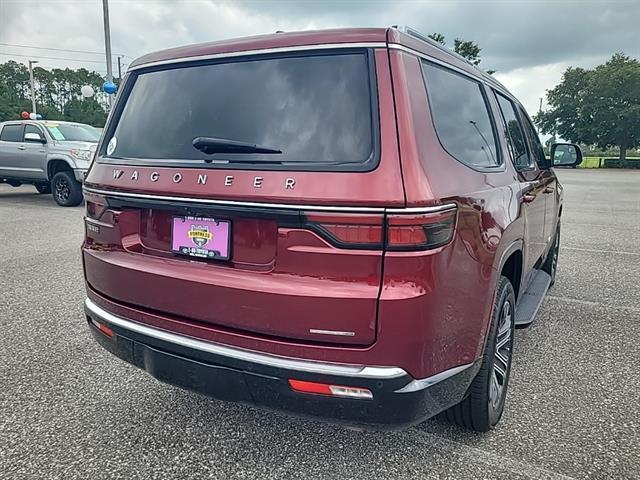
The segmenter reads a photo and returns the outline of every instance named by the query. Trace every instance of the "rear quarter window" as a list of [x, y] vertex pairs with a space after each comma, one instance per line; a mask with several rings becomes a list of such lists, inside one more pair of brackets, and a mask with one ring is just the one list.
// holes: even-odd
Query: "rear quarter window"
[[[378, 125], [373, 56], [365, 50], [336, 52], [229, 60], [135, 72], [127, 83], [126, 100], [114, 127], [110, 127], [101, 153], [106, 159], [166, 165], [170, 164], [232, 168], [340, 169], [351, 170], [372, 169], [377, 161]], [[282, 154], [236, 153], [218, 153], [208, 155], [194, 148], [192, 143], [195, 137], [212, 137], [250, 143], [281, 150]], [[106, 156], [106, 145], [110, 140], [112, 146]]]
[[20, 124], [16, 125], [7, 125], [3, 126], [2, 130], [0, 133], [0, 141], [15, 142], [22, 142], [23, 138], [23, 130], [24, 126]]
[[496, 92], [496, 96], [505, 126], [504, 134], [508, 145], [510, 155], [516, 168], [521, 169], [526, 169], [531, 167], [530, 160], [526, 146], [526, 140], [519, 120], [517, 114], [515, 105], [508, 99], [501, 94]]
[[434, 125], [440, 142], [447, 152], [459, 161], [473, 168], [498, 167], [501, 163], [498, 153], [496, 136], [490, 117], [490, 112], [481, 84], [463, 75], [423, 60], [422, 69]]

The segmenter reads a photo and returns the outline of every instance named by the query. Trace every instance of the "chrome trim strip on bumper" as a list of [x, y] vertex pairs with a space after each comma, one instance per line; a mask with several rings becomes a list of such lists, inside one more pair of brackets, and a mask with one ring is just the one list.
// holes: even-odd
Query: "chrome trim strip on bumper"
[[88, 298], [85, 301], [85, 311], [93, 319], [102, 320], [122, 328], [128, 330], [163, 341], [204, 352], [272, 367], [320, 374], [372, 379], [390, 379], [409, 375], [400, 367], [386, 367], [340, 364], [330, 363], [276, 356], [224, 345], [198, 340], [194, 338], [172, 333], [125, 319], [106, 311]]
[[470, 362], [469, 364], [457, 366], [424, 379], [417, 379], [412, 381], [408, 384], [394, 393], [408, 393], [425, 389], [462, 372], [475, 364]]
[[286, 210], [300, 210], [355, 213], [379, 213], [408, 214], [435, 213], [450, 210], [457, 208], [456, 203], [449, 203], [441, 205], [420, 207], [394, 208], [376, 207], [338, 206], [309, 205], [299, 204], [287, 204], [252, 202], [184, 197], [144, 194], [127, 192], [109, 191], [91, 188], [85, 186], [82, 191], [105, 196], [136, 199], [183, 202], [205, 205], [210, 205], [234, 207], [253, 207]]
[[333, 49], [346, 48], [386, 48], [386, 42], [356, 42], [352, 43], [342, 43], [326, 44], [306, 45], [279, 47], [250, 50], [185, 57], [139, 64], [131, 67], [126, 71], [131, 71], [143, 68], [196, 61], [204, 61], [214, 59], [228, 58], [287, 52], [307, 51]]

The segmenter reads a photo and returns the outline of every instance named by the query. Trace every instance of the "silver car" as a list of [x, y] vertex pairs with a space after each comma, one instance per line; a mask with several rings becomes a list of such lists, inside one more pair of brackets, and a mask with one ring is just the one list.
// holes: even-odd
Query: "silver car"
[[33, 184], [39, 193], [53, 193], [53, 197], [60, 206], [75, 206], [82, 202], [82, 183], [85, 174], [93, 158], [100, 135], [98, 130], [88, 125], [77, 123], [58, 121], [37, 121], [23, 120], [0, 123], [0, 183], [7, 183], [16, 187], [22, 184]]

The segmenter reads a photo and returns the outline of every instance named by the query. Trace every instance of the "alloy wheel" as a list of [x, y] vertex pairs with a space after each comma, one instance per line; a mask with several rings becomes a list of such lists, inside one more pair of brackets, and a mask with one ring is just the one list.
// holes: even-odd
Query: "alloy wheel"
[[551, 270], [551, 277], [555, 279], [555, 275], [557, 266], [559, 251], [560, 236], [558, 232], [556, 235], [552, 255], [553, 255], [552, 259]]
[[512, 321], [513, 313], [513, 307], [510, 301], [506, 300], [502, 306], [498, 323], [498, 327], [494, 357], [493, 368], [491, 374], [489, 388], [489, 402], [491, 407], [494, 411], [498, 409], [504, 396], [505, 388], [507, 384], [512, 353], [513, 339]]
[[57, 179], [55, 185], [55, 194], [58, 199], [64, 202], [68, 200], [71, 192], [70, 187], [66, 179], [62, 177]]

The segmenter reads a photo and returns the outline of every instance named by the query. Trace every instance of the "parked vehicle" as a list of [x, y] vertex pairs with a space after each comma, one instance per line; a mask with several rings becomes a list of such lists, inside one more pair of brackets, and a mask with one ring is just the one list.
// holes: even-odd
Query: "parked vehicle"
[[39, 193], [46, 194], [53, 193], [54, 200], [61, 206], [75, 206], [82, 202], [82, 182], [96, 149], [100, 134], [98, 130], [88, 125], [70, 122], [52, 121], [10, 121], [0, 124], [0, 183], [7, 183], [15, 187], [25, 184], [33, 184]]
[[[178, 48], [150, 54], [131, 63], [86, 182], [86, 238], [82, 248], [87, 291], [86, 315], [92, 335], [104, 348], [163, 381], [215, 397], [356, 425], [399, 429], [443, 412], [452, 421], [481, 432], [495, 426], [503, 412], [512, 359], [514, 326], [531, 324], [557, 269], [563, 193], [525, 109], [500, 83], [466, 61], [415, 32], [392, 29], [350, 29], [268, 35]], [[552, 148], [557, 163], [581, 152], [576, 145], [560, 144]]]

